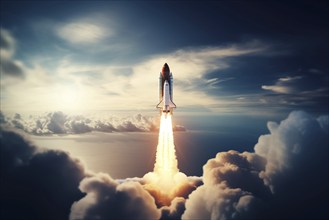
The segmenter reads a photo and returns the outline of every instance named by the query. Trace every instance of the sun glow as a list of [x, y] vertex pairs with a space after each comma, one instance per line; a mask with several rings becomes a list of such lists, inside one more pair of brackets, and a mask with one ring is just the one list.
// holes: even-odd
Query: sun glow
[[77, 109], [81, 103], [81, 90], [78, 86], [74, 85], [66, 86], [67, 85], [63, 86], [58, 86], [54, 92], [54, 99], [57, 106], [56, 105], [56, 109], [61, 109], [68, 110]]

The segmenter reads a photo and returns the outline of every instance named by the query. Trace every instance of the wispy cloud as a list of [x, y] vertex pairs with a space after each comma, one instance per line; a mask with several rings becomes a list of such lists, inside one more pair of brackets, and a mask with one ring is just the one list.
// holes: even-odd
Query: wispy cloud
[[206, 81], [207, 85], [211, 87], [217, 87], [215, 86], [223, 82], [229, 81], [235, 79], [234, 77], [229, 77], [227, 78], [220, 79], [218, 78], [214, 78], [207, 80]]
[[274, 85], [264, 85], [261, 87], [263, 90], [267, 90], [271, 93], [261, 94], [258, 95], [262, 103], [266, 104], [267, 106], [272, 107], [279, 106], [289, 108], [304, 108], [308, 109], [313, 108], [317, 111], [327, 111], [328, 109], [327, 105], [324, 105], [328, 98], [328, 88], [325, 83], [316, 83], [325, 79], [324, 75], [315, 79], [311, 76], [299, 76], [289, 76], [278, 78]]
[[1, 60], [0, 67], [1, 75], [7, 76], [22, 77], [24, 76], [24, 67], [22, 63], [14, 58], [16, 47], [16, 42], [14, 38], [11, 33], [7, 30], [0, 28], [0, 43], [1, 41], [0, 48], [0, 54]]
[[15, 51], [16, 44], [15, 40], [12, 35], [9, 31], [2, 28], [0, 30], [0, 43], [1, 41], [0, 48], [0, 52], [1, 58], [8, 58], [12, 57]]
[[279, 78], [279, 81], [284, 82], [290, 82], [295, 80], [302, 79], [302, 76], [298, 76], [290, 77], [289, 76], [285, 77]]
[[296, 91], [294, 82], [295, 83], [298, 80], [302, 79], [304, 77], [300, 76], [285, 76], [287, 77], [282, 77], [278, 79], [276, 83], [273, 85], [262, 85], [262, 89], [271, 91], [277, 93], [288, 94], [292, 93]]
[[90, 44], [99, 43], [111, 36], [114, 35], [114, 30], [110, 29], [111, 28], [106, 25], [100, 19], [86, 18], [76, 19], [67, 23], [59, 24], [57, 28], [55, 28], [55, 33], [61, 38], [70, 43], [77, 44]]
[[264, 85], [263, 84], [262, 89], [267, 90], [268, 90], [278, 93], [283, 93], [287, 94], [292, 92], [293, 91], [292, 88], [286, 85], [274, 85], [266, 86], [268, 85]]

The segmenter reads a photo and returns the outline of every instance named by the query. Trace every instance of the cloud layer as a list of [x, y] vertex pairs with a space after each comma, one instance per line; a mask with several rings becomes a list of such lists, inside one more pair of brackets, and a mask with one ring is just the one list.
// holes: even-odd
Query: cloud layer
[[[2, 120], [1, 123], [7, 126], [23, 130], [28, 133], [36, 135], [57, 134], [78, 134], [95, 131], [100, 132], [105, 132], [109, 133], [114, 132], [153, 132], [158, 131], [158, 126], [156, 122], [156, 118], [141, 115], [140, 113], [133, 116], [125, 117], [108, 116], [100, 117], [92, 116], [88, 117], [79, 115], [68, 115], [61, 112], [49, 112], [51, 113], [46, 113], [40, 116], [30, 116], [24, 119], [20, 114], [16, 113], [11, 117], [6, 117], [1, 113]], [[174, 125], [174, 131], [186, 131], [185, 127], [181, 125]]]
[[47, 150], [36, 147], [24, 138], [22, 134], [6, 129], [1, 130], [1, 154], [5, 158], [1, 162], [1, 184], [6, 190], [1, 199], [5, 205], [1, 207], [5, 216], [18, 218], [23, 216], [30, 219], [45, 218], [53, 216], [57, 219], [119, 219], [238, 219], [327, 219], [328, 193], [328, 136], [329, 116], [325, 115], [315, 118], [305, 112], [294, 111], [287, 118], [279, 123], [272, 122], [268, 123], [269, 134], [260, 136], [254, 152], [238, 152], [233, 150], [218, 153], [215, 158], [209, 160], [203, 167], [202, 183], [198, 177], [186, 177], [182, 184], [172, 197], [164, 196], [161, 190], [148, 184], [148, 177], [119, 180], [114, 180], [109, 174], [88, 172], [80, 161], [61, 151]]

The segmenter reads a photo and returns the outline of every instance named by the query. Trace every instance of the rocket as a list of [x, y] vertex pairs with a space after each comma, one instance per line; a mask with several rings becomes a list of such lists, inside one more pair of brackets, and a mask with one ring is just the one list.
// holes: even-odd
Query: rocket
[[159, 104], [155, 107], [160, 108], [160, 114], [162, 112], [167, 114], [168, 113], [172, 114], [173, 110], [173, 108], [177, 108], [173, 101], [173, 77], [171, 72], [167, 63], [165, 63], [160, 73], [159, 80]]

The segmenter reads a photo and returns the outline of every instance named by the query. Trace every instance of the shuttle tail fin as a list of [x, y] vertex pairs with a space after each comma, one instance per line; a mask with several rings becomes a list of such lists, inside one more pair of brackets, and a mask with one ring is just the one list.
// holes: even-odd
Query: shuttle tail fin
[[162, 104], [163, 106], [163, 98], [156, 106], [156, 108], [162, 108], [160, 105]]

